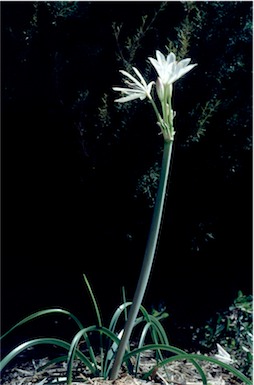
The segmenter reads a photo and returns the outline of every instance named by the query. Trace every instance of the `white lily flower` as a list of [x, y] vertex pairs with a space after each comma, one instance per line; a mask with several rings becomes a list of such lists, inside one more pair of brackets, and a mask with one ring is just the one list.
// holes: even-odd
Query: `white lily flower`
[[147, 96], [149, 100], [150, 98], [151, 100], [151, 90], [152, 86], [154, 83], [154, 81], [150, 82], [147, 86], [147, 84], [140, 72], [139, 72], [137, 68], [133, 67], [133, 69], [136, 74], [140, 80], [140, 81], [136, 79], [136, 78], [127, 72], [123, 70], [119, 71], [125, 76], [131, 80], [131, 82], [128, 80], [124, 80], [125, 84], [127, 84], [130, 88], [114, 87], [113, 86], [113, 90], [121, 92], [126, 95], [128, 95], [115, 100], [115, 102], [119, 102], [122, 103], [130, 101], [136, 99], [140, 98], [138, 99], [144, 100]]
[[189, 64], [191, 60], [189, 57], [178, 62], [177, 63], [175, 54], [172, 52], [165, 57], [159, 50], [156, 50], [156, 56], [157, 60], [149, 57], [149, 59], [156, 70], [161, 80], [164, 85], [172, 84], [173, 83], [192, 69], [198, 64]]
[[233, 363], [234, 361], [231, 357], [229, 353], [223, 348], [222, 347], [222, 346], [217, 343], [218, 354], [215, 355], [215, 358], [224, 363], [229, 364]]

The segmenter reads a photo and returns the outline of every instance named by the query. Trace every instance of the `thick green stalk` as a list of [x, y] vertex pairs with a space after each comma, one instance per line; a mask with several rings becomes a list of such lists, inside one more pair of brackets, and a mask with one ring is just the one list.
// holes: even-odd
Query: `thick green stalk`
[[173, 141], [168, 142], [164, 141], [164, 147], [162, 163], [160, 180], [150, 230], [145, 252], [143, 263], [140, 274], [139, 279], [133, 301], [124, 330], [124, 332], [120, 342], [112, 369], [110, 373], [110, 380], [115, 380], [117, 377], [122, 363], [123, 357], [131, 335], [134, 325], [137, 316], [146, 290], [150, 274], [156, 251], [162, 220], [163, 209], [165, 201], [168, 177], [169, 172]]

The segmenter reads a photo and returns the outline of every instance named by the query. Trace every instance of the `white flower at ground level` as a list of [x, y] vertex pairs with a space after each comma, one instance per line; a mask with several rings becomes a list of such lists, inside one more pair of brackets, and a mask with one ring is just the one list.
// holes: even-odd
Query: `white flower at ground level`
[[173, 83], [192, 69], [198, 64], [189, 64], [191, 60], [189, 57], [178, 62], [177, 63], [175, 54], [172, 52], [165, 57], [159, 50], [156, 50], [156, 56], [157, 60], [149, 57], [149, 59], [156, 70], [161, 80], [164, 85]]
[[138, 80], [133, 76], [127, 72], [123, 70], [120, 70], [121, 73], [129, 79], [132, 81], [126, 80], [124, 80], [125, 84], [130, 88], [114, 87], [113, 86], [113, 90], [121, 92], [128, 96], [125, 96], [115, 100], [115, 102], [119, 102], [122, 103], [130, 101], [136, 99], [140, 98], [138, 99], [144, 100], [147, 96], [150, 100], [151, 98], [151, 90], [152, 86], [154, 83], [154, 81], [150, 82], [147, 86], [147, 84], [140, 72], [139, 72], [137, 68], [133, 67], [133, 69], [136, 74], [140, 80], [141, 81]]
[[217, 353], [214, 357], [220, 361], [227, 364], [230, 364], [234, 362], [233, 358], [232, 360], [230, 355], [224, 348], [223, 349], [221, 345], [217, 343], [218, 355]]

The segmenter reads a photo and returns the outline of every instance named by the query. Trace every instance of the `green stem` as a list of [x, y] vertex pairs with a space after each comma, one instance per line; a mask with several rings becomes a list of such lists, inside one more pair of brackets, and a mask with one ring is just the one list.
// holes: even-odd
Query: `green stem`
[[122, 363], [123, 357], [131, 335], [134, 325], [137, 316], [146, 290], [154, 259], [158, 243], [159, 233], [161, 227], [163, 210], [165, 201], [167, 184], [169, 172], [172, 149], [172, 142], [166, 142], [165, 140], [163, 155], [161, 173], [154, 211], [145, 253], [142, 267], [133, 301], [124, 330], [124, 332], [119, 345], [115, 359], [110, 375], [110, 380], [115, 380], [117, 377]]

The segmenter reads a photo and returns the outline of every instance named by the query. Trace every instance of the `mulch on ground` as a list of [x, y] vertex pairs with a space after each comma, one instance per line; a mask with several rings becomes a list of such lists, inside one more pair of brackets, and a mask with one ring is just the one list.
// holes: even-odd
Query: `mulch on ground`
[[[73, 374], [73, 385], [79, 385], [83, 384], [92, 385], [174, 385], [203, 385], [199, 374], [193, 365], [187, 361], [176, 361], [154, 371], [152, 377], [147, 381], [142, 379], [142, 373], [145, 373], [157, 364], [152, 351], [149, 351], [141, 356], [140, 371], [137, 377], [132, 376], [126, 373], [123, 368], [118, 379], [112, 381], [104, 379], [100, 377], [93, 378], [83, 365], [78, 360], [74, 363]], [[40, 371], [39, 368], [49, 362], [48, 358], [44, 358], [37, 360], [33, 359], [13, 367], [9, 365], [4, 372], [1, 381], [1, 385], [47, 385], [66, 384], [66, 362], [51, 365]], [[226, 372], [223, 368], [208, 362], [202, 362], [201, 366], [206, 375], [210, 385], [241, 385], [231, 373]]]

